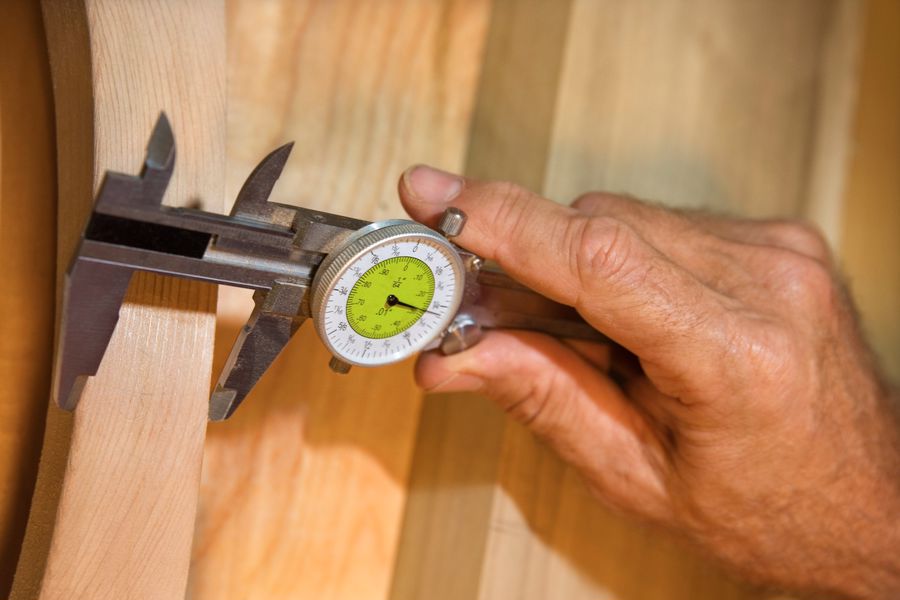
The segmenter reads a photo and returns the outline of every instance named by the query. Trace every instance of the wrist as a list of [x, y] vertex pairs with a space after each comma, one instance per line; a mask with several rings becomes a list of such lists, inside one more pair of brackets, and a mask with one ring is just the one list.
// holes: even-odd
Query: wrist
[[[860, 452], [855, 453], [856, 459], [848, 463], [841, 495], [828, 502], [834, 512], [823, 514], [824, 524], [840, 517], [839, 531], [824, 530], [822, 544], [833, 551], [839, 565], [832, 572], [830, 589], [853, 598], [887, 599], [900, 597], [900, 393], [883, 387], [868, 397], [872, 399], [848, 424], [848, 430], [856, 430]], [[820, 571], [812, 576], [825, 579], [830, 577]]]
[[[761, 585], [814, 594], [816, 598], [900, 599], [900, 421], [897, 417], [900, 398], [882, 389], [876, 391], [872, 381], [856, 387], [853, 401], [832, 406], [811, 425], [808, 437], [794, 430], [792, 446], [806, 446], [794, 453], [795, 464], [788, 449], [781, 447], [755, 454], [758, 463], [792, 462], [778, 472], [794, 474], [790, 480], [749, 478], [728, 481], [702, 494], [702, 509], [693, 511], [685, 532], [744, 577]], [[784, 431], [776, 437], [789, 439]]]

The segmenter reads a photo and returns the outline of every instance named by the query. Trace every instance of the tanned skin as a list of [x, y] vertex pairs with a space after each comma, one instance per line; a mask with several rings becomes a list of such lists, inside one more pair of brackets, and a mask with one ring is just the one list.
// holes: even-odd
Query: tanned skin
[[753, 221], [673, 211], [617, 195], [589, 193], [566, 208], [509, 183], [479, 182], [421, 166], [408, 169], [398, 185], [403, 205], [413, 218], [433, 226], [447, 205], [459, 207], [470, 217], [456, 243], [499, 264], [514, 278], [554, 300], [575, 307], [589, 323], [628, 350], [612, 354], [608, 347], [569, 343], [531, 332], [491, 331], [473, 349], [448, 357], [428, 352], [417, 363], [417, 381], [428, 391], [481, 391], [547, 443], [580, 472], [594, 496], [620, 510], [678, 532], [744, 578], [760, 584], [818, 597], [900, 598], [900, 424], [897, 395], [882, 380], [822, 236], [813, 227], [789, 221]]

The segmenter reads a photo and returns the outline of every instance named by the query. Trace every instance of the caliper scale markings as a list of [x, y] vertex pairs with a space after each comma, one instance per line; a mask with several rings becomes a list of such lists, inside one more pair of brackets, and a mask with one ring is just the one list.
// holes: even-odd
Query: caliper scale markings
[[382, 339], [394, 336], [415, 324], [430, 307], [435, 287], [434, 276], [430, 268], [419, 258], [396, 256], [380, 262], [370, 268], [357, 280], [349, 294], [346, 309], [347, 320], [354, 331], [369, 339]]
[[450, 322], [460, 301], [464, 272], [453, 247], [424, 227], [417, 227], [405, 235], [372, 241], [372, 245], [348, 260], [339, 273], [327, 286], [323, 308], [324, 340], [337, 357], [352, 364], [383, 364], [400, 360], [420, 350], [434, 339]]

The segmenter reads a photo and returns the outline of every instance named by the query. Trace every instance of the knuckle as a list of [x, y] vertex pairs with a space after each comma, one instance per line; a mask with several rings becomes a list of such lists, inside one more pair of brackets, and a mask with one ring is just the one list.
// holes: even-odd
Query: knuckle
[[593, 278], [610, 279], [620, 277], [627, 271], [632, 260], [635, 240], [635, 231], [621, 220], [609, 217], [574, 217], [569, 233], [569, 245], [575, 263], [573, 268], [584, 288]]
[[517, 212], [521, 212], [522, 202], [526, 197], [530, 196], [530, 192], [520, 185], [507, 181], [500, 181], [487, 184], [485, 191], [487, 195], [495, 199], [496, 205], [496, 217], [501, 217], [505, 214], [513, 214]]
[[779, 263], [775, 270], [777, 274], [777, 284], [789, 302], [799, 308], [806, 310], [810, 309], [820, 310], [831, 305], [835, 300], [837, 289], [836, 281], [830, 269], [820, 261], [809, 256], [791, 253], [783, 253], [778, 259]]
[[493, 224], [505, 233], [498, 237], [500, 241], [513, 238], [520, 233], [523, 228], [527, 214], [527, 203], [523, 201], [531, 195], [526, 189], [512, 182], [496, 182], [488, 184], [487, 195], [494, 199], [495, 207], [493, 213]]
[[542, 428], [541, 417], [550, 403], [553, 385], [542, 378], [528, 378], [523, 381], [514, 389], [506, 389], [496, 390], [493, 395], [500, 406], [509, 416], [518, 422], [538, 431]]
[[792, 337], [786, 329], [770, 322], [751, 322], [741, 321], [740, 325], [733, 327], [729, 347], [733, 366], [748, 373], [750, 377], [757, 378], [761, 376], [770, 377], [779, 373], [789, 364], [789, 360], [794, 354]]
[[770, 234], [784, 247], [804, 255], [824, 262], [830, 260], [830, 250], [828, 242], [819, 228], [810, 223], [802, 221], [779, 221], [769, 225]]
[[[795, 382], [804, 378], [798, 376], [807, 363], [808, 352], [806, 335], [798, 334], [795, 327], [775, 321], [757, 321], [743, 322], [733, 340], [728, 367], [727, 389], [729, 393], [743, 398], [742, 408], [745, 415], [753, 414], [758, 422], [774, 423], [782, 420], [785, 407], [782, 396]], [[728, 408], [720, 414], [725, 424], [734, 418], [734, 404], [727, 403]], [[752, 394], [746, 395], [748, 381], [754, 382]]]
[[587, 211], [592, 211], [602, 207], [610, 202], [611, 196], [602, 192], [590, 191], [579, 195], [572, 201], [571, 206], [576, 209]]

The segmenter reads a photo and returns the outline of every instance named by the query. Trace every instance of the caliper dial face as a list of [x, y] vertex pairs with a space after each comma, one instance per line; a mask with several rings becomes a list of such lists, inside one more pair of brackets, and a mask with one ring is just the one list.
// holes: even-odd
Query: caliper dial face
[[459, 309], [464, 283], [464, 269], [458, 253], [445, 238], [419, 224], [403, 221], [371, 224], [349, 240], [345, 246], [326, 258], [319, 270], [313, 285], [312, 311], [320, 337], [336, 357], [350, 364], [373, 366], [399, 361], [425, 348], [445, 330]]
[[[400, 334], [419, 322], [424, 315], [436, 313], [432, 308], [440, 310], [440, 301], [431, 306], [436, 288], [435, 274], [423, 260], [410, 256], [393, 256], [371, 267], [357, 279], [347, 298], [346, 309], [346, 319], [352, 329], [357, 333], [369, 339], [383, 339]], [[452, 286], [454, 282], [441, 283], [442, 290], [448, 284]]]

